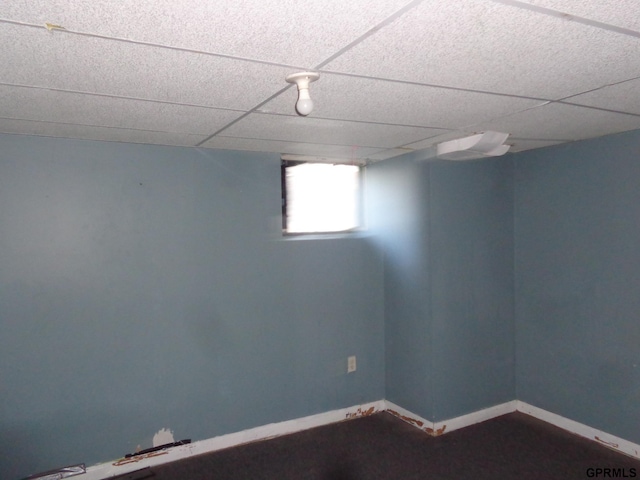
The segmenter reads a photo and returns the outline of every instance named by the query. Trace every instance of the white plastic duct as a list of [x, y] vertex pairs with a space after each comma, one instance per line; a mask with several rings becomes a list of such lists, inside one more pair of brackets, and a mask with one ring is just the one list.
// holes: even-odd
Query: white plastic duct
[[510, 146], [504, 144], [509, 134], [500, 132], [487, 131], [482, 133], [454, 140], [441, 143], [437, 145], [437, 158], [441, 159], [458, 161], [500, 156], [505, 154], [509, 150]]

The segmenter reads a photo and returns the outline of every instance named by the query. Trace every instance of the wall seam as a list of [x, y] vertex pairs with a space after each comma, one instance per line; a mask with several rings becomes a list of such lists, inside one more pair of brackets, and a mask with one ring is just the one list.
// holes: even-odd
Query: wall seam
[[516, 287], [516, 223], [516, 165], [514, 160], [510, 159], [511, 163], [510, 167], [511, 171], [512, 195], [511, 201], [512, 213], [512, 286], [513, 290], [512, 307], [512, 331], [513, 353], [513, 376], [514, 396], [515, 400], [519, 398], [517, 368], [518, 370], [517, 339], [517, 322], [516, 315], [517, 311], [516, 304], [517, 300]]
[[426, 278], [428, 291], [427, 322], [427, 329], [429, 350], [428, 354], [429, 358], [430, 378], [430, 387], [431, 391], [429, 392], [430, 400], [430, 420], [435, 422], [435, 390], [434, 361], [435, 357], [433, 353], [434, 340], [433, 337], [433, 299], [432, 276], [432, 259], [431, 255], [432, 249], [432, 199], [432, 165], [429, 161], [426, 166], [427, 180], [427, 206], [426, 210], [427, 216], [427, 238], [426, 247], [427, 263], [426, 261], [427, 274]]

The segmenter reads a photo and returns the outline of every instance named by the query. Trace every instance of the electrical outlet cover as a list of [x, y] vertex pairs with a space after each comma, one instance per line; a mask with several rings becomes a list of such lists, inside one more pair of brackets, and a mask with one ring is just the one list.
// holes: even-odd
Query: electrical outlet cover
[[348, 365], [347, 372], [350, 373], [355, 372], [357, 368], [356, 363], [356, 356], [351, 356], [349, 357], [348, 358]]

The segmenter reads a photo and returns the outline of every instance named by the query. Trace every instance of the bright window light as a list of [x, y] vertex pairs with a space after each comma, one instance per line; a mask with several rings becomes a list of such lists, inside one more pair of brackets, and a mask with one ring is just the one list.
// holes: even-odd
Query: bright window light
[[340, 165], [317, 163], [286, 164], [286, 161], [283, 165], [283, 211], [284, 217], [283, 226], [286, 233], [304, 233], [343, 232], [358, 228], [360, 217], [360, 167], [352, 165]]

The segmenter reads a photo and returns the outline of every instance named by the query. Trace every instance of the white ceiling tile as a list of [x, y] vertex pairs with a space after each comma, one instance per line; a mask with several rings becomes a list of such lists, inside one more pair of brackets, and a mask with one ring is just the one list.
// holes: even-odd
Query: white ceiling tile
[[88, 37], [61, 32], [4, 24], [0, 31], [0, 44], [12, 46], [0, 49], [0, 64], [12, 67], [0, 69], [0, 82], [48, 87], [94, 93], [99, 93], [223, 108], [249, 109], [288, 85], [284, 80], [290, 69], [242, 61]]
[[[419, 85], [331, 74], [322, 74], [317, 82], [311, 84], [310, 93], [314, 103], [313, 117], [362, 121], [441, 128], [458, 128], [483, 121], [489, 120], [539, 105], [540, 101], [511, 97], [430, 87]], [[260, 111], [271, 113], [293, 114], [297, 97], [297, 90], [293, 88], [286, 91], [262, 107]]]
[[305, 117], [279, 115], [251, 114], [220, 133], [225, 136], [308, 143], [329, 144], [347, 146], [390, 148], [403, 144], [419, 140], [437, 134], [439, 130], [425, 128], [320, 119], [311, 116]]
[[640, 65], [637, 54], [640, 49], [640, 39], [623, 35], [523, 9], [483, 0], [452, 1], [448, 0], [427, 0], [326, 66], [328, 70], [441, 85], [542, 98], [556, 99], [640, 75]]
[[74, 125], [58, 123], [39, 122], [0, 118], [0, 133], [8, 133], [71, 138], [122, 142], [180, 146], [194, 146], [205, 139], [205, 136], [176, 133], [141, 131], [107, 127], [99, 127], [80, 125]]
[[312, 67], [372, 28], [406, 4], [410, 0], [323, 0], [319, 2], [292, 0], [219, 0], [206, 2], [199, 0], [114, 1], [110, 0], [30, 0], [25, 2], [7, 1], [0, 8], [0, 17], [42, 25], [47, 22], [61, 25], [70, 30], [122, 38], [281, 63]]
[[556, 103], [552, 103], [491, 122], [483, 125], [486, 129], [510, 133], [514, 137], [526, 139], [569, 141], [589, 138], [636, 129], [640, 129], [640, 116], [613, 113], [595, 109]]
[[606, 87], [587, 93], [569, 98], [565, 101], [572, 103], [626, 112], [640, 115], [640, 79], [629, 81]]
[[201, 147], [205, 148], [246, 150], [250, 151], [273, 152], [283, 154], [305, 155], [311, 156], [337, 158], [344, 159], [352, 158], [356, 159], [367, 158], [374, 152], [379, 150], [375, 148], [362, 148], [347, 146], [340, 146], [332, 145], [291, 142], [271, 140], [217, 136], [204, 143]]
[[[617, 0], [613, 1], [593, 0], [520, 0], [526, 3], [558, 11], [564, 13], [616, 26], [633, 30], [640, 31], [640, 15], [638, 15], [639, 4], [637, 0]], [[629, 14], [635, 12], [635, 14]]]
[[[158, 0], [119, 2], [112, 0], [31, 0], [0, 2], [0, 86], [0, 115], [11, 132], [152, 143], [195, 144], [221, 132], [207, 144], [213, 148], [246, 149], [329, 157], [387, 158], [408, 149], [424, 150], [441, 141], [491, 129], [511, 133], [517, 149], [640, 128], [637, 116], [604, 112], [615, 109], [640, 115], [639, 62], [640, 38], [596, 25], [598, 21], [634, 29], [640, 22], [635, 1], [528, 0], [531, 5], [509, 0], [422, 0], [370, 0], [306, 2], [295, 0], [219, 0], [215, 2]], [[321, 77], [310, 89], [317, 108], [307, 119], [295, 116], [296, 89], [284, 81], [285, 76], [337, 55], [363, 33], [365, 38], [321, 70]], [[586, 18], [585, 22], [535, 11], [539, 6]], [[68, 30], [47, 31], [44, 22], [62, 25]], [[563, 99], [565, 104], [547, 105], [546, 99]], [[260, 104], [260, 112], [243, 117]]]
[[404, 147], [416, 151], [426, 149], [435, 145], [439, 143], [460, 138], [471, 135], [481, 132], [481, 130], [475, 131], [452, 131], [440, 134], [424, 140], [404, 145]]
[[367, 156], [367, 160], [369, 160], [373, 162], [380, 161], [388, 159], [402, 155], [408, 153], [412, 151], [411, 149], [386, 149]]
[[0, 85], [0, 111], [4, 117], [27, 120], [64, 123], [68, 124], [102, 126], [142, 130], [209, 135], [223, 127], [239, 116], [240, 112], [188, 106], [64, 92], [44, 89]]

